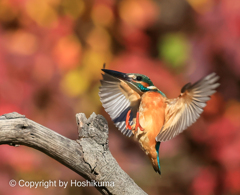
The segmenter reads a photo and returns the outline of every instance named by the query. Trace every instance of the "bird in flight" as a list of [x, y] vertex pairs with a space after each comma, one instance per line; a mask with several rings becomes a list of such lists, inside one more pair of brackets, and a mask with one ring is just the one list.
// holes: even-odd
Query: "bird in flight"
[[198, 119], [211, 95], [216, 92], [215, 90], [220, 84], [216, 82], [219, 78], [215, 73], [210, 74], [202, 79], [193, 84], [189, 83], [184, 85], [179, 96], [173, 99], [168, 99], [164, 93], [158, 89], [148, 77], [142, 74], [130, 73], [124, 73], [103, 68], [102, 71], [104, 72], [99, 92], [100, 100], [105, 110], [110, 116], [116, 127], [126, 136], [134, 136], [138, 141], [143, 149], [150, 159], [154, 169], [157, 173], [161, 174], [159, 158], [159, 151], [160, 143], [169, 140], [173, 138], [195, 122]]

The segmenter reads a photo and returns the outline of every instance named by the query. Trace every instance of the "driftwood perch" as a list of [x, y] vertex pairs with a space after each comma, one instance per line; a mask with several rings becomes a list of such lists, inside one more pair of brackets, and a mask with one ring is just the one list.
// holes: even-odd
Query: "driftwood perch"
[[0, 116], [0, 144], [8, 144], [12, 146], [23, 145], [34, 148], [44, 153], [53, 158], [77, 173], [89, 181], [104, 182], [113, 182], [114, 186], [95, 187], [103, 194], [135, 194], [137, 195], [146, 194], [120, 167], [109, 150], [108, 143], [108, 127], [107, 122], [103, 116], [93, 113], [88, 120], [85, 115], [86, 114], [80, 113], [76, 115], [78, 129], [79, 135], [79, 139], [75, 140], [68, 139], [52, 130], [41, 125], [29, 119], [25, 118], [26, 117], [15, 112]]

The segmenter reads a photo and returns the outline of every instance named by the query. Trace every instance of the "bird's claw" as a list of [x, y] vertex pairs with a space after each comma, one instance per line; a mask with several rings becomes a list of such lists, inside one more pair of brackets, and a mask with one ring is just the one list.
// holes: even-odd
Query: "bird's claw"
[[135, 131], [136, 130], [139, 128], [141, 131], [145, 131], [144, 130], [141, 126], [139, 122], [139, 112], [137, 112], [136, 121]]
[[130, 124], [129, 123], [130, 116], [131, 110], [129, 110], [126, 117], [126, 129], [128, 129], [132, 130], [132, 128]]
[[[138, 127], [141, 131], [145, 131], [144, 130], [141, 126], [139, 122], [139, 112], [137, 112], [136, 120], [136, 124], [134, 129], [135, 129], [136, 132], [138, 129]], [[129, 123], [130, 116], [131, 110], [129, 110], [126, 117], [126, 129], [132, 130], [132, 128], [130, 124]]]

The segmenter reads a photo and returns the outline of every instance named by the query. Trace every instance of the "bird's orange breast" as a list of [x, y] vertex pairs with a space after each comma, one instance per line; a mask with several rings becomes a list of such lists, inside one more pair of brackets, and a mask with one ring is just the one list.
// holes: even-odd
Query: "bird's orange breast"
[[147, 154], [147, 151], [155, 150], [156, 141], [155, 140], [156, 137], [160, 131], [164, 123], [165, 117], [165, 110], [166, 106], [165, 99], [160, 93], [156, 92], [146, 92], [142, 97], [139, 109], [139, 122], [141, 126], [144, 130], [143, 132], [140, 132], [140, 130], [137, 130], [137, 138], [146, 152]]

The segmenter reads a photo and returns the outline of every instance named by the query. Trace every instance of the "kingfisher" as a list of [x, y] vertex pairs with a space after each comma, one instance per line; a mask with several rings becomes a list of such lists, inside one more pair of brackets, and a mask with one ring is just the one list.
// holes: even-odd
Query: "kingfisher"
[[216, 73], [212, 73], [196, 82], [194, 84], [188, 83], [182, 87], [180, 95], [176, 98], [172, 99], [168, 99], [164, 93], [158, 89], [148, 77], [142, 74], [130, 73], [124, 73], [103, 68], [101, 84], [99, 91], [100, 100], [105, 110], [110, 116], [116, 127], [125, 135], [130, 137], [134, 136], [136, 140], [140, 143], [141, 147], [151, 160], [154, 170], [161, 175], [161, 171], [159, 157], [159, 151], [160, 143], [170, 140], [182, 132], [195, 122], [198, 119], [211, 95], [217, 91], [215, 90], [220, 84], [216, 82], [219, 78]]

